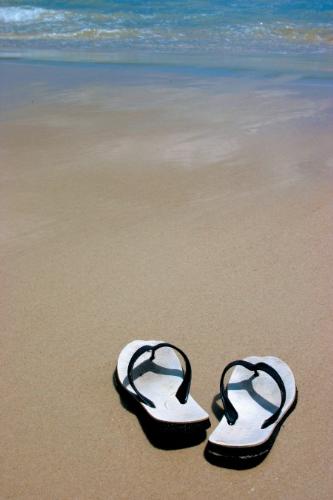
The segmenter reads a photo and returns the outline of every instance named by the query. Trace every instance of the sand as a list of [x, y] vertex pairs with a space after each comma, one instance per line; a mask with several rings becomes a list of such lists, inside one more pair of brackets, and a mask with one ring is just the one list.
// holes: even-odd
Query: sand
[[[1, 498], [34, 499], [133, 499], [214, 498], [329, 499], [332, 493], [332, 294], [332, 173], [333, 159], [332, 132], [321, 117], [330, 110], [327, 102], [283, 93], [251, 90], [220, 95], [206, 88], [158, 86], [131, 88], [118, 85], [111, 93], [93, 86], [50, 94], [48, 100], [20, 107], [0, 122], [1, 179], [1, 244], [2, 320]], [[191, 448], [167, 451], [152, 447], [135, 416], [121, 405], [111, 379], [122, 346], [135, 338], [168, 340], [187, 352], [193, 367], [192, 394], [211, 415], [212, 429], [218, 424], [211, 407], [222, 369], [229, 361], [249, 355], [277, 355], [293, 368], [299, 392], [298, 407], [286, 422], [268, 458], [254, 470], [236, 471], [211, 466], [203, 457], [205, 442]]]

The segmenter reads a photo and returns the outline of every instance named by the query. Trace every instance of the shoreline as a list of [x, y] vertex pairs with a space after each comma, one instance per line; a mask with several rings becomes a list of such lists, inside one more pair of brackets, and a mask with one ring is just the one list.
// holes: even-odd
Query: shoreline
[[[57, 99], [56, 93], [62, 91], [76, 90], [81, 86], [86, 87], [98, 85], [103, 89], [109, 86], [111, 81], [117, 88], [121, 85], [133, 87], [150, 85], [165, 87], [181, 87], [192, 86], [198, 88], [211, 88], [212, 92], [220, 93], [226, 84], [226, 91], [238, 89], [240, 90], [266, 87], [270, 89], [274, 87], [298, 91], [305, 94], [309, 91], [316, 97], [315, 88], [319, 89], [317, 93], [318, 97], [325, 95], [331, 97], [332, 77], [330, 72], [318, 72], [314, 67], [309, 71], [304, 71], [300, 68], [295, 67], [292, 73], [289, 68], [278, 67], [267, 69], [258, 67], [248, 68], [234, 68], [230, 66], [221, 66], [179, 65], [163, 63], [157, 64], [128, 63], [122, 62], [106, 63], [78, 61], [27, 60], [23, 59], [0, 59], [0, 68], [2, 76], [0, 83], [0, 119], [4, 112], [10, 111], [17, 103], [18, 107], [30, 102], [32, 97], [37, 102], [42, 102], [43, 95], [46, 99], [52, 96]], [[38, 90], [45, 92], [39, 95]], [[20, 81], [24, 81], [23, 89]]]

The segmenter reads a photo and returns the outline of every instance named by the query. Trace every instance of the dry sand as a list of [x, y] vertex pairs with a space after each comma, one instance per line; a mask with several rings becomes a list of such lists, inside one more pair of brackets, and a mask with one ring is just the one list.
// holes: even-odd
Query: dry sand
[[[97, 100], [101, 90], [74, 91], [47, 103], [24, 108], [0, 122], [2, 227], [1, 234], [2, 327], [1, 498], [34, 499], [148, 499], [199, 498], [330, 499], [332, 492], [332, 379], [332, 184], [333, 150], [331, 129], [303, 125], [306, 120], [323, 112], [317, 103], [271, 92], [268, 106], [257, 107], [266, 97], [256, 94], [217, 96], [201, 89], [119, 89], [115, 98]], [[165, 339], [185, 349], [193, 366], [192, 395], [210, 412], [213, 429], [217, 422], [211, 407], [222, 369], [229, 361], [248, 355], [277, 355], [293, 368], [299, 391], [299, 405], [286, 422], [268, 458], [257, 468], [241, 472], [213, 467], [203, 457], [205, 442], [193, 448], [167, 451], [152, 447], [134, 415], [124, 410], [111, 381], [117, 357], [124, 344], [134, 339]]]

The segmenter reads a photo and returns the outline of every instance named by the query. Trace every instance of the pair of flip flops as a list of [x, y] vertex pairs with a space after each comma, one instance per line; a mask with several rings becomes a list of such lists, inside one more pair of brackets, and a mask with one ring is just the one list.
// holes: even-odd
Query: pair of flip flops
[[[209, 437], [205, 453], [209, 461], [219, 465], [241, 467], [246, 467], [260, 462], [270, 451], [281, 425], [296, 405], [297, 391], [294, 376], [287, 364], [278, 358], [269, 356], [265, 357], [252, 356], [247, 358], [229, 363], [222, 372], [219, 395], [222, 401], [224, 412], [219, 424]], [[133, 405], [136, 413], [141, 412], [150, 426], [156, 429], [159, 435], [198, 435], [210, 427], [209, 414], [191, 397], [190, 390], [192, 374], [190, 362], [185, 353], [177, 347], [166, 342], [153, 340], [149, 341], [135, 340], [124, 347], [119, 356], [115, 376], [116, 386], [123, 397]], [[233, 368], [228, 384], [225, 383], [226, 373]], [[178, 355], [182, 357], [185, 365], [184, 371]]]

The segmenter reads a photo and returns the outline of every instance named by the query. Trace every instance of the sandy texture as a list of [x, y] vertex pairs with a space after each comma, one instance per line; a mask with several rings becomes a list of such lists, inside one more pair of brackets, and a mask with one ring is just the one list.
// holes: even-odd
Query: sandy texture
[[[253, 92], [222, 97], [201, 89], [120, 89], [108, 101], [96, 99], [100, 91], [77, 91], [58, 97], [58, 102], [28, 107], [0, 124], [0, 142], [2, 162], [1, 233], [2, 328], [1, 498], [40, 499], [130, 499], [217, 498], [330, 499], [332, 491], [332, 270], [333, 266], [332, 217], [332, 131], [309, 120], [327, 104], [277, 93], [259, 97]], [[118, 355], [123, 345], [134, 338], [163, 339], [175, 343], [187, 352], [193, 367], [192, 395], [210, 412], [213, 428], [217, 422], [211, 408], [222, 368], [231, 360], [248, 355], [277, 355], [293, 368], [300, 393], [297, 409], [288, 419], [267, 459], [256, 468], [242, 472], [212, 467], [203, 457], [204, 443], [193, 448], [169, 451], [154, 448], [147, 440], [135, 416], [123, 409], [111, 380]]]

